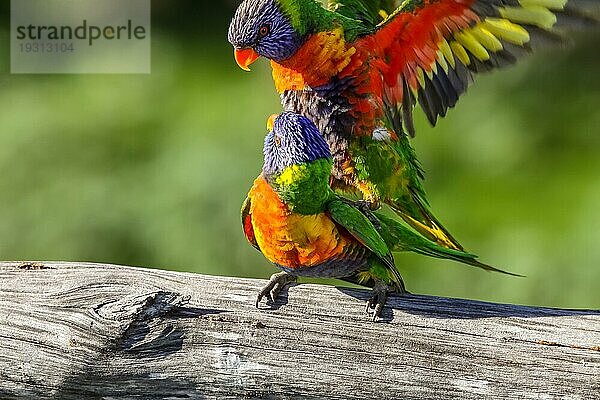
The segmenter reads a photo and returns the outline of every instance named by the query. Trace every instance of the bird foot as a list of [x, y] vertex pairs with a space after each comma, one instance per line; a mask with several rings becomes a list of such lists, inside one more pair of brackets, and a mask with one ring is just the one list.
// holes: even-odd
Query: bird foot
[[257, 309], [262, 299], [266, 297], [268, 301], [274, 303], [281, 292], [286, 286], [297, 281], [297, 277], [296, 277], [285, 272], [281, 272], [272, 275], [270, 279], [268, 284], [264, 287], [258, 295], [256, 302]]
[[374, 286], [372, 290], [372, 297], [367, 301], [366, 308], [366, 313], [371, 314], [372, 309], [372, 318], [373, 322], [377, 322], [380, 318], [387, 300], [390, 293], [396, 293], [401, 295], [410, 293], [405, 289], [403, 283], [399, 286], [392, 286], [385, 283], [381, 281], [377, 281]]
[[375, 211], [381, 208], [381, 203], [378, 201], [372, 201], [361, 200], [357, 201], [357, 207], [362, 211], [368, 212]]
[[346, 198], [342, 197], [342, 201], [346, 202], [346, 203], [355, 207], [361, 211], [369, 212], [371, 211], [375, 211], [381, 208], [381, 203], [377, 200], [372, 201], [362, 200], [353, 200]]

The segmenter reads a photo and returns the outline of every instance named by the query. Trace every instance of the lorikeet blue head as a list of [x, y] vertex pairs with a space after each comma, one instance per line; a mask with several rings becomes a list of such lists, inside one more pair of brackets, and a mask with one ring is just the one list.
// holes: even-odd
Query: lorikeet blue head
[[301, 115], [290, 112], [285, 112], [274, 118], [272, 129], [266, 137], [264, 145], [264, 156], [263, 177], [284, 203], [296, 213], [307, 215], [322, 212], [327, 202], [333, 194], [329, 184], [332, 167], [332, 158], [328, 145], [312, 121]]
[[229, 28], [228, 40], [234, 47], [236, 62], [245, 70], [249, 70], [248, 66], [260, 56], [276, 61], [282, 61], [293, 55], [303, 43], [302, 28], [298, 23], [298, 19], [292, 16], [298, 14], [283, 0], [244, 0], [237, 10]]
[[272, 131], [266, 136], [264, 146], [264, 166], [263, 171], [266, 176], [274, 176], [281, 173], [288, 167], [296, 165], [307, 164], [320, 159], [331, 160], [331, 153], [329, 147], [317, 128], [314, 123], [304, 116], [290, 112], [284, 112], [275, 118]]

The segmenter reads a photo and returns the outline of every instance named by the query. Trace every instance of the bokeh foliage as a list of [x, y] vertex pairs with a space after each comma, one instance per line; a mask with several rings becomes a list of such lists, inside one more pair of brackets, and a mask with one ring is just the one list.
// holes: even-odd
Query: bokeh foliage
[[[261, 165], [261, 149], [266, 117], [280, 109], [266, 62], [259, 62], [250, 75], [235, 66], [225, 32], [236, 2], [154, 1], [152, 75], [8, 75], [8, 1], [1, 6], [0, 42], [4, 44], [0, 83], [0, 259], [73, 260], [119, 263], [223, 275], [267, 277], [273, 268], [245, 242], [239, 223], [239, 207]], [[401, 254], [396, 259], [411, 292], [563, 307], [600, 308], [600, 158], [597, 153], [600, 146], [600, 34], [577, 35], [573, 47], [542, 52], [509, 70], [480, 77], [454, 111], [433, 130], [419, 113], [415, 146], [427, 172], [426, 185], [433, 208], [451, 231], [471, 250], [487, 262], [528, 276], [521, 279], [490, 274], [448, 262]]]

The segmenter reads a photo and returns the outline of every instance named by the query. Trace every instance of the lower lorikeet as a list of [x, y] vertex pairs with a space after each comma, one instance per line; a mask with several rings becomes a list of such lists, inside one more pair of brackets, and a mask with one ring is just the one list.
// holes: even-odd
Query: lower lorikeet
[[492, 70], [515, 63], [520, 56], [531, 52], [537, 45], [561, 40], [557, 33], [564, 26], [597, 26], [597, 20], [587, 15], [580, 0], [330, 0], [327, 9], [317, 0], [244, 0], [238, 8], [229, 28], [228, 39], [234, 47], [236, 61], [245, 70], [260, 56], [271, 60], [274, 82], [285, 110], [297, 112], [313, 120], [329, 144], [334, 158], [332, 185], [335, 189], [356, 193], [375, 206], [381, 201], [391, 206], [405, 221], [422, 234], [447, 248], [463, 249], [431, 212], [421, 181], [424, 176], [406, 136], [414, 136], [413, 109], [419, 105], [432, 125], [454, 107], [477, 73]]
[[365, 209], [334, 193], [329, 183], [333, 160], [328, 145], [314, 124], [307, 118], [291, 112], [285, 112], [274, 118], [273, 126], [264, 143], [264, 166], [261, 174], [255, 181], [242, 208], [242, 224], [247, 240], [271, 262], [284, 272], [273, 275], [270, 282], [258, 296], [257, 305], [265, 295], [274, 300], [284, 286], [293, 281], [297, 276], [331, 278], [337, 278], [373, 288], [373, 296], [367, 307], [374, 309], [374, 320], [380, 315], [389, 292], [405, 293], [404, 283], [394, 263], [392, 251], [410, 251], [433, 257], [453, 260], [492, 271], [505, 272], [477, 261], [474, 255], [442, 247], [404, 226], [400, 223], [381, 214]]

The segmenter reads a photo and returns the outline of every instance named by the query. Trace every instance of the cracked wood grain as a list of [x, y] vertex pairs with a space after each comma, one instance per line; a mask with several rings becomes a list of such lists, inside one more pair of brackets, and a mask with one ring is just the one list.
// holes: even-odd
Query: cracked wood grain
[[213, 398], [406, 399], [600, 399], [600, 311], [550, 309], [421, 296], [391, 297], [382, 322], [373, 324], [364, 313], [364, 303], [370, 294], [366, 291], [325, 286], [294, 285], [273, 308], [255, 309], [254, 300], [264, 281], [209, 276], [116, 266], [75, 263], [0, 263], [0, 399], [209, 399]]

